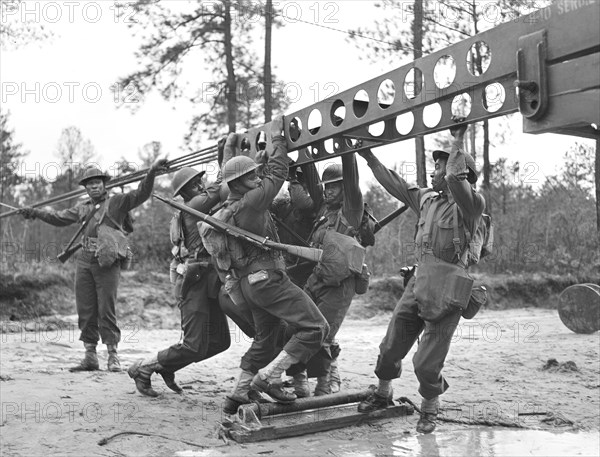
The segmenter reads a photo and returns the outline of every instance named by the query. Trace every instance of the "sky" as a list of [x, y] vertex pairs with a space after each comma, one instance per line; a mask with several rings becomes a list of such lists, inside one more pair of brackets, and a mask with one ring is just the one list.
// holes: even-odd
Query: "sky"
[[[151, 141], [160, 141], [170, 160], [185, 153], [183, 139], [191, 113], [190, 106], [183, 102], [171, 103], [152, 93], [137, 112], [117, 107], [111, 87], [117, 79], [138, 68], [134, 56], [140, 41], [126, 25], [136, 18], [129, 6], [123, 6], [124, 15], [118, 18], [116, 4], [112, 1], [25, 1], [9, 18], [33, 18], [53, 34], [51, 38], [12, 50], [0, 50], [0, 101], [3, 111], [10, 110], [10, 125], [28, 153], [22, 173], [52, 175], [57, 165], [56, 149], [61, 130], [75, 125], [96, 148], [102, 168], [109, 169], [122, 157], [135, 162], [140, 148]], [[361, 52], [346, 39], [347, 35], [331, 29], [347, 30], [371, 25], [381, 10], [373, 7], [372, 1], [285, 1], [278, 4], [287, 17], [282, 28], [274, 29], [272, 59], [278, 77], [289, 85], [289, 95], [293, 100], [288, 112], [302, 108], [328, 96], [359, 84], [393, 68], [372, 64], [361, 58]], [[525, 178], [541, 183], [546, 175], [555, 173], [563, 154], [578, 139], [554, 134], [528, 135], [521, 133], [521, 116], [515, 116], [511, 123], [512, 131], [504, 147], [492, 149], [492, 163], [501, 157], [527, 164]], [[413, 159], [414, 143], [410, 140], [384, 148], [378, 155], [387, 166]], [[188, 71], [197, 72], [199, 81], [210, 81], [200, 65]], [[361, 167], [362, 186], [372, 177], [367, 167]], [[186, 1], [169, 0], [169, 4], [185, 7]], [[263, 44], [259, 42], [257, 52], [261, 56]], [[312, 25], [294, 19], [318, 24]]]

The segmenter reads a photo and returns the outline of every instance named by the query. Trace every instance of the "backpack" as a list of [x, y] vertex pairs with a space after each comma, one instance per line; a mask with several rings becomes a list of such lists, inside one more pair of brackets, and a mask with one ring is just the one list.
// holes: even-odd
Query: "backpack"
[[481, 219], [472, 237], [467, 231], [469, 242], [469, 265], [477, 264], [481, 259], [486, 257], [491, 254], [492, 254], [493, 250], [494, 234], [492, 218], [490, 215], [483, 213]]
[[[217, 230], [210, 225], [204, 222], [198, 222], [198, 228], [204, 246], [207, 251], [216, 262], [219, 270], [227, 271], [231, 268], [244, 268], [248, 261], [245, 257], [243, 247], [241, 243], [237, 238], [227, 235], [221, 231]], [[218, 210], [213, 216], [214, 218], [231, 225], [236, 225], [233, 216], [235, 212], [235, 202], [234, 204], [225, 206]]]

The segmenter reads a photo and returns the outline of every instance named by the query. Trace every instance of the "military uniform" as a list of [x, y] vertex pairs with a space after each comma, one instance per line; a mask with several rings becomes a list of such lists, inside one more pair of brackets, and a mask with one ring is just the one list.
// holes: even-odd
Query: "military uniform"
[[117, 324], [115, 308], [120, 271], [120, 263], [117, 259], [110, 267], [100, 267], [96, 254], [98, 224], [106, 210], [106, 215], [102, 223], [115, 228], [122, 228], [126, 231], [132, 231], [131, 219], [128, 212], [140, 205], [150, 197], [153, 188], [155, 172], [151, 169], [136, 190], [122, 194], [115, 194], [110, 197], [105, 193], [97, 203], [90, 199], [71, 208], [60, 211], [34, 209], [34, 216], [54, 226], [64, 226], [83, 222], [94, 209], [95, 203], [100, 205], [85, 229], [82, 240], [83, 247], [78, 259], [75, 280], [75, 292], [81, 341], [95, 345], [101, 337], [103, 344], [116, 345], [120, 340], [121, 334]]
[[[321, 248], [326, 231], [331, 230], [356, 238], [362, 220], [364, 207], [362, 194], [360, 190], [357, 164], [355, 154], [348, 154], [342, 157], [342, 171], [343, 199], [340, 205], [331, 206], [326, 204], [323, 197], [323, 191], [313, 166], [312, 173], [308, 168], [305, 172], [309, 191], [318, 211], [310, 238], [311, 246]], [[355, 276], [351, 275], [341, 281], [340, 285], [327, 285], [316, 269], [309, 277], [305, 286], [305, 290], [314, 301], [327, 320], [330, 329], [322, 348], [311, 360], [308, 366], [308, 377], [317, 377], [328, 376], [332, 360], [336, 359], [339, 352], [339, 346], [333, 341], [346, 315], [355, 294]], [[302, 366], [296, 366], [287, 374], [294, 374]]]
[[[295, 232], [298, 236], [307, 242], [310, 235], [313, 224], [316, 214], [313, 201], [308, 192], [300, 182], [294, 179], [290, 183], [288, 189], [289, 196], [279, 197], [275, 199], [272, 205], [271, 210], [274, 216]], [[293, 283], [299, 287], [303, 288], [312, 269], [312, 263], [298, 258], [285, 252], [284, 257], [288, 274]], [[277, 230], [280, 241], [285, 244], [300, 245], [299, 240], [289, 232], [286, 228], [281, 226], [276, 219]]]
[[[458, 205], [458, 222], [461, 251], [466, 248], [465, 228], [473, 234], [485, 207], [484, 199], [466, 181], [457, 179], [453, 174], [447, 174], [448, 192], [431, 194], [433, 190], [410, 186], [393, 171], [386, 168], [372, 155], [366, 159], [378, 182], [392, 195], [410, 207], [419, 217], [415, 241], [417, 261], [444, 261], [454, 263], [458, 261], [453, 241], [454, 225], [454, 205]], [[400, 378], [402, 361], [422, 333], [418, 348], [413, 358], [414, 369], [420, 385], [419, 392], [425, 400], [433, 399], [447, 390], [448, 384], [441, 373], [454, 332], [461, 316], [460, 311], [454, 311], [435, 323], [425, 321], [418, 316], [418, 304], [414, 294], [415, 276], [408, 283], [404, 293], [394, 311], [385, 336], [381, 344], [375, 372], [380, 381]], [[436, 283], [429, 286], [435, 289]]]
[[[183, 259], [185, 267], [182, 274], [178, 274], [174, 287], [181, 315], [181, 324], [183, 332], [183, 341], [159, 352], [157, 358], [159, 363], [164, 370], [172, 373], [192, 363], [207, 359], [227, 349], [230, 345], [229, 329], [226, 317], [219, 305], [218, 295], [220, 287], [220, 281], [209, 256], [204, 249], [197, 225], [198, 219], [189, 213], [180, 212], [185, 247], [189, 255]], [[207, 214], [220, 200], [220, 179], [197, 195], [184, 203], [191, 208]]]
[[[255, 325], [256, 335], [251, 347], [242, 358], [241, 367], [243, 371], [254, 373], [271, 362], [275, 354], [277, 340], [280, 329], [280, 320], [284, 321], [294, 329], [294, 333], [284, 347], [284, 351], [295, 359], [305, 362], [319, 349], [328, 331], [328, 324], [315, 305], [305, 293], [291, 282], [285, 271], [285, 263], [281, 254], [277, 250], [265, 251], [251, 244], [242, 241], [241, 257], [245, 260], [245, 267], [234, 267], [231, 272], [239, 278], [242, 294], [251, 309]], [[277, 240], [277, 233], [268, 210], [284, 182], [287, 172], [287, 153], [284, 137], [273, 137], [273, 150], [267, 165], [267, 172], [258, 187], [243, 194], [234, 191], [230, 193], [227, 204], [234, 209], [233, 218], [234, 225], [250, 232]], [[249, 276], [262, 271], [266, 272], [266, 278], [256, 282], [249, 280]]]

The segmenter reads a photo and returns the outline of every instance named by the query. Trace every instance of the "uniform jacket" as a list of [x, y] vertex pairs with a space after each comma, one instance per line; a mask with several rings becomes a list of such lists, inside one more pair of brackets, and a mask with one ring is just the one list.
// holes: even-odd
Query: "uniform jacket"
[[[466, 180], [458, 180], [454, 174], [447, 174], [446, 179], [448, 184], [449, 192], [443, 194], [437, 193], [431, 198], [426, 199], [421, 207], [422, 198], [428, 193], [436, 192], [429, 188], [421, 188], [409, 185], [394, 171], [386, 168], [374, 155], [367, 160], [369, 165], [378, 181], [390, 194], [410, 207], [419, 216], [415, 239], [416, 257], [418, 262], [424, 253], [430, 253], [443, 260], [454, 263], [458, 261], [456, 256], [453, 242], [454, 224], [454, 214], [453, 205], [458, 205], [458, 222], [461, 252], [466, 249], [466, 242], [465, 227], [472, 233], [479, 222], [485, 206], [484, 198], [472, 188]], [[426, 227], [427, 216], [430, 211], [434, 212], [432, 219], [433, 223], [431, 227]]]
[[[128, 232], [133, 231], [132, 222], [128, 212], [145, 202], [150, 196], [153, 188], [155, 175], [153, 171], [149, 171], [146, 176], [140, 183], [138, 188], [127, 193], [115, 194], [109, 197], [107, 192], [102, 196], [99, 202], [101, 206], [94, 215], [92, 220], [88, 225], [85, 230], [84, 236], [91, 237], [97, 237], [97, 231], [98, 223], [104, 211], [106, 203], [109, 202], [107, 214], [122, 227]], [[82, 223], [94, 208], [94, 203], [90, 198], [72, 207], [64, 210], [57, 211], [53, 210], [36, 210], [35, 215], [40, 219], [45, 222], [55, 226], [65, 226], [77, 223]], [[110, 220], [109, 217], [105, 217], [103, 223], [114, 225]]]
[[[355, 236], [362, 220], [364, 208], [363, 198], [359, 185], [358, 168], [355, 153], [342, 156], [343, 176], [342, 182], [344, 195], [341, 207], [328, 207], [325, 202], [323, 194], [323, 189], [314, 165], [302, 166], [310, 195], [315, 203], [315, 207], [317, 211], [317, 216], [314, 229], [310, 240], [313, 245], [320, 247], [326, 230], [337, 225], [337, 231], [351, 236]], [[340, 210], [343, 217], [339, 224]]]
[[[236, 192], [231, 192], [226, 203], [234, 209], [233, 219], [236, 226], [261, 236], [277, 239], [277, 234], [269, 210], [274, 199], [283, 185], [288, 172], [288, 160], [286, 143], [284, 138], [280, 136], [274, 138], [272, 142], [274, 150], [271, 154], [265, 167], [262, 181], [258, 187], [249, 191], [242, 195]], [[251, 263], [257, 260], [282, 260], [281, 254], [276, 250], [266, 251], [246, 242], [242, 242], [243, 250], [243, 256]]]

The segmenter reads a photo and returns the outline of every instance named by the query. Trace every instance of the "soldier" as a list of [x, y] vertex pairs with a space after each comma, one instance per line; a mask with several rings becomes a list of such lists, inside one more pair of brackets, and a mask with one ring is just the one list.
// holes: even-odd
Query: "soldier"
[[[154, 372], [160, 374], [168, 387], [176, 393], [183, 393], [175, 381], [175, 372], [193, 363], [205, 360], [227, 349], [230, 345], [229, 329], [226, 317], [219, 305], [218, 297], [220, 282], [215, 269], [210, 261], [210, 257], [204, 248], [197, 227], [198, 218], [182, 211], [176, 217], [175, 222], [182, 236], [178, 243], [178, 253], [176, 257], [179, 262], [175, 282], [175, 294], [181, 314], [181, 325], [183, 332], [183, 341], [160, 351], [146, 360], [139, 360], [128, 369], [128, 374], [135, 382], [138, 391], [144, 395], [155, 397], [159, 394], [151, 387], [151, 377]], [[196, 210], [207, 213], [220, 201], [221, 174], [212, 185], [205, 186], [203, 179], [205, 172], [188, 167], [184, 167], [175, 174], [172, 181], [173, 199], [180, 194], [186, 205]]]
[[72, 367], [70, 371], [90, 371], [99, 370], [96, 348], [99, 338], [108, 346], [108, 371], [117, 372], [121, 370], [117, 349], [121, 334], [117, 324], [115, 306], [121, 265], [118, 258], [109, 266], [100, 266], [98, 255], [98, 231], [101, 224], [130, 234], [133, 229], [129, 211], [145, 202], [151, 195], [155, 177], [158, 172], [165, 171], [166, 159], [159, 159], [154, 162], [136, 190], [126, 193], [109, 196], [106, 189], [106, 184], [111, 177], [95, 167], [88, 168], [79, 182], [87, 191], [89, 199], [71, 208], [60, 211], [46, 210], [28, 207], [19, 211], [26, 218], [38, 218], [47, 223], [56, 226], [65, 226], [82, 222], [92, 216], [83, 233], [82, 244], [82, 252], [78, 258], [75, 279], [75, 294], [79, 328], [81, 332], [80, 339], [85, 344], [85, 356], [79, 365]]
[[[308, 189], [317, 210], [317, 215], [310, 237], [311, 246], [322, 248], [326, 232], [332, 230], [341, 234], [356, 238], [363, 216], [363, 198], [359, 185], [359, 177], [355, 153], [342, 156], [342, 164], [331, 164], [324, 169], [320, 184], [314, 165], [304, 168]], [[327, 320], [330, 330], [322, 348], [311, 360], [308, 367], [308, 375], [318, 377], [314, 395], [318, 396], [332, 393], [332, 377], [335, 390], [339, 390], [339, 374], [337, 368], [337, 356], [340, 348], [335, 341], [335, 337], [345, 317], [355, 293], [355, 275], [351, 275], [331, 281], [322, 274], [317, 267], [308, 278], [305, 289]], [[294, 376], [295, 390], [301, 397], [310, 395], [306, 371], [297, 371], [303, 367], [298, 365], [287, 372]]]
[[[297, 245], [307, 245], [316, 214], [313, 201], [309, 194], [303, 170], [297, 166], [292, 164], [289, 169], [288, 180], [289, 178], [288, 195], [277, 197], [272, 204], [271, 211], [275, 220], [279, 237], [282, 243]], [[311, 262], [299, 260], [295, 255], [284, 254], [288, 275], [294, 284], [301, 288], [303, 288], [314, 266]]]
[[[418, 228], [415, 238], [417, 260], [421, 266], [431, 262], [457, 264], [461, 262], [468, 243], [466, 231], [475, 232], [485, 206], [484, 198], [470, 186], [478, 180], [474, 160], [461, 150], [466, 126], [450, 128], [451, 133], [455, 138], [451, 152], [434, 151], [435, 170], [431, 176], [433, 190], [410, 186], [393, 171], [384, 167], [370, 150], [361, 153], [379, 182], [388, 192], [411, 208], [419, 218]], [[461, 316], [461, 310], [448, 311], [434, 321], [422, 319], [424, 300], [417, 300], [415, 293], [419, 279], [419, 268], [417, 273], [411, 277], [402, 297], [394, 311], [385, 336], [381, 343], [375, 373], [379, 380], [378, 390], [358, 406], [358, 412], [369, 412], [387, 407], [392, 397], [391, 380], [400, 378], [402, 361], [421, 333], [421, 339], [413, 359], [415, 372], [419, 382], [419, 392], [423, 398], [417, 432], [430, 433], [435, 429], [439, 405], [439, 395], [447, 391], [448, 385], [441, 372], [449, 349], [453, 334]], [[445, 277], [425, 279], [424, 290], [432, 292], [440, 289]]]
[[[241, 360], [240, 373], [232, 394], [228, 396], [224, 406], [224, 413], [234, 413], [239, 405], [250, 401], [248, 395], [251, 388], [264, 392], [279, 402], [292, 402], [297, 398], [294, 394], [283, 390], [281, 375], [291, 365], [298, 362], [306, 362], [320, 347], [329, 329], [326, 320], [315, 305], [305, 293], [291, 282], [285, 271], [285, 264], [280, 253], [276, 251], [266, 251], [246, 242], [226, 237], [232, 254], [230, 274], [239, 279], [242, 296], [249, 305], [253, 315], [256, 333], [253, 343]], [[281, 134], [283, 129], [283, 117], [278, 117], [272, 123], [271, 137], [274, 150], [267, 154], [266, 172], [262, 180], [255, 174], [258, 164], [246, 156], [234, 157], [223, 166], [223, 178], [231, 190], [226, 206], [233, 214], [230, 223], [253, 233], [277, 239], [276, 232], [268, 210], [285, 180], [288, 160], [285, 140]], [[285, 321], [295, 331], [280, 353], [275, 357], [275, 346], [281, 320]]]

